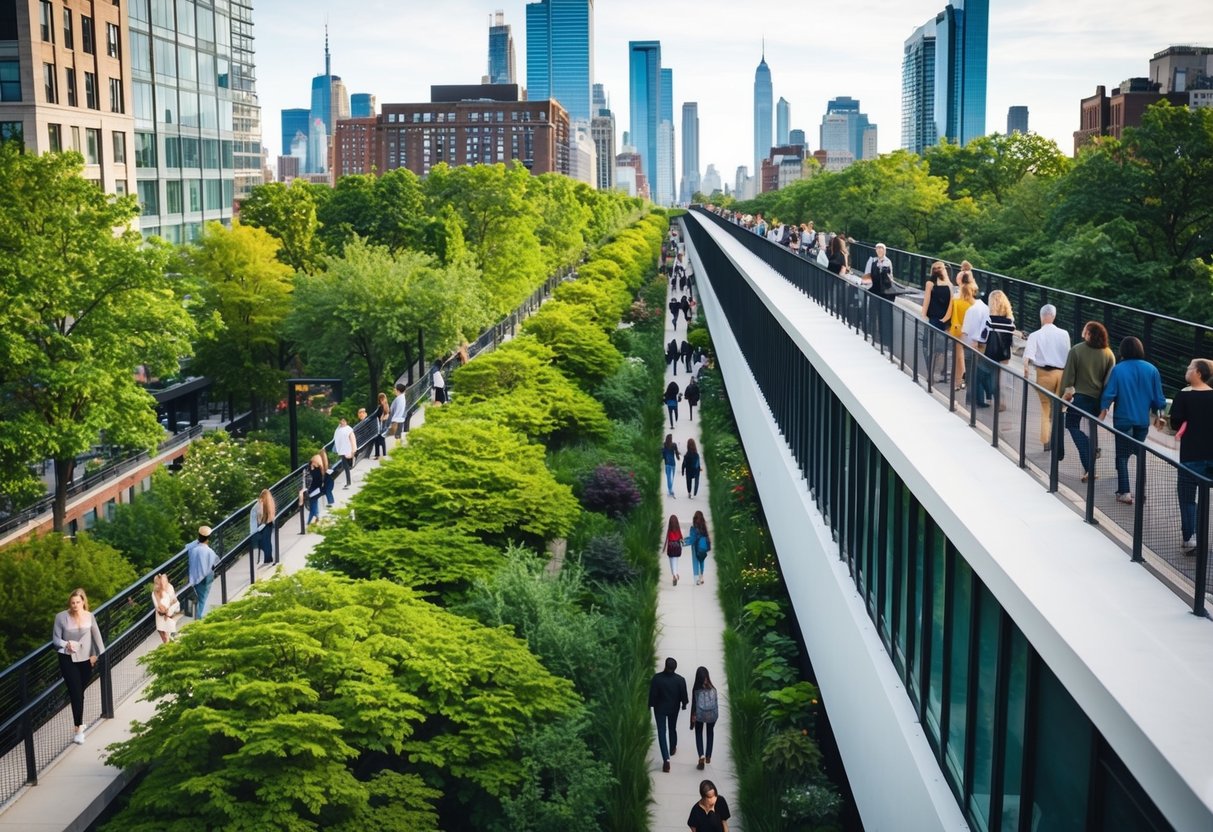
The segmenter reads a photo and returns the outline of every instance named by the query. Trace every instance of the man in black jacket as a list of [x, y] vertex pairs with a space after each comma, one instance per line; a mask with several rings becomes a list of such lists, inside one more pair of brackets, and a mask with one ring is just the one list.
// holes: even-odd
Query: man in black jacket
[[677, 745], [676, 723], [679, 711], [686, 708], [688, 704], [687, 686], [684, 677], [676, 673], [677, 662], [673, 657], [665, 659], [665, 670], [655, 674], [651, 680], [649, 694], [649, 707], [653, 709], [657, 725], [657, 734], [659, 747], [663, 760], [663, 772], [670, 772], [669, 758], [675, 754]]

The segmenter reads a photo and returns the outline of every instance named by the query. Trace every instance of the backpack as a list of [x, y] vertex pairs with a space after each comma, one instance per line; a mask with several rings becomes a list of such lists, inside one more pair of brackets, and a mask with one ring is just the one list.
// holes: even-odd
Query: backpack
[[704, 559], [711, 548], [710, 540], [707, 535], [701, 533], [698, 537], [696, 543], [696, 554], [701, 560]]
[[719, 715], [717, 693], [714, 688], [701, 688], [695, 691], [694, 702], [697, 721], [705, 723], [713, 723], [717, 721]]
[[666, 554], [670, 557], [680, 557], [682, 549], [682, 538], [676, 539], [667, 539], [666, 548]]

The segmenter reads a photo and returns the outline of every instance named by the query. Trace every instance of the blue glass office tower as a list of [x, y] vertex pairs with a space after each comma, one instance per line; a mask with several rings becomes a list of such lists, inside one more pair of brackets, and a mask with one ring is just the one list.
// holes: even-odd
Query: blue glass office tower
[[985, 134], [986, 88], [987, 84], [989, 0], [955, 0], [934, 18], [921, 27], [905, 42], [903, 60], [903, 111], [902, 144], [917, 153], [943, 139], [962, 144]]
[[594, 49], [593, 26], [593, 0], [540, 0], [526, 6], [527, 72], [527, 93], [530, 100], [556, 99], [565, 109], [571, 122], [583, 121], [589, 123], [591, 116], [591, 89], [593, 82]]
[[756, 70], [754, 85], [754, 166], [752, 175], [757, 178], [761, 177], [762, 161], [768, 157], [772, 146], [773, 91], [770, 70], [765, 61], [765, 49], [761, 61]]
[[498, 10], [489, 30], [488, 59], [488, 76], [490, 84], [516, 84], [515, 55], [512, 27], [504, 22], [504, 13]]
[[661, 49], [659, 41], [630, 41], [629, 46], [630, 106], [630, 141], [641, 156], [643, 172], [652, 187], [656, 181], [658, 150], [658, 130], [663, 109], [661, 102]]
[[281, 111], [282, 146], [282, 155], [291, 155], [291, 145], [298, 133], [307, 136], [309, 131], [309, 110], [305, 108], [290, 108]]
[[350, 118], [368, 118], [376, 116], [376, 97], [374, 94], [362, 93], [357, 94], [352, 94], [350, 98]]

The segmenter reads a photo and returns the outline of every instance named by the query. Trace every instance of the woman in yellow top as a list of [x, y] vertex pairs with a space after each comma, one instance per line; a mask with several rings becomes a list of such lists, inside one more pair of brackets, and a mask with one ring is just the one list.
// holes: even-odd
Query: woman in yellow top
[[958, 296], [953, 300], [953, 309], [949, 332], [953, 338], [958, 339], [954, 345], [954, 363], [953, 378], [958, 382], [959, 389], [965, 389], [966, 371], [962, 334], [962, 326], [965, 314], [972, 305], [977, 293], [977, 286], [970, 273], [966, 274], [962, 272], [960, 276], [961, 280]]

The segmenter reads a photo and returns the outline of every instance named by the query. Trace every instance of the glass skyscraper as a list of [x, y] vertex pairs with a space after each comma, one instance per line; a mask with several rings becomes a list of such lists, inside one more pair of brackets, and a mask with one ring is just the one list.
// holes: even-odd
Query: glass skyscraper
[[301, 133], [307, 137], [309, 130], [309, 110], [305, 108], [289, 108], [281, 111], [282, 144], [282, 155], [291, 155], [291, 146], [297, 134]]
[[760, 176], [762, 161], [768, 157], [772, 144], [772, 125], [773, 93], [770, 69], [765, 61], [765, 49], [761, 61], [756, 70], [754, 85], [754, 176]]
[[[986, 89], [987, 85], [989, 0], [953, 0], [936, 18], [918, 29], [905, 43], [903, 62], [903, 145], [917, 153], [943, 139], [963, 144], [985, 134]], [[931, 51], [930, 80], [923, 62]], [[917, 112], [907, 112], [907, 106], [917, 108]], [[930, 83], [930, 95], [925, 85]], [[928, 129], [926, 122], [934, 123]]]
[[490, 25], [488, 51], [488, 81], [492, 84], [516, 84], [515, 52], [511, 25], [504, 23], [504, 13], [499, 11], [495, 13], [494, 22]]
[[694, 193], [700, 189], [699, 158], [699, 123], [697, 102], [685, 102], [682, 107], [682, 159], [679, 201], [683, 203], [689, 203]]
[[936, 33], [935, 21], [931, 20], [921, 26], [905, 41], [903, 57], [902, 100], [902, 146], [914, 153], [922, 153], [924, 149], [935, 144], [938, 139], [934, 114], [935, 107]]
[[350, 118], [369, 118], [376, 116], [376, 95], [367, 93], [358, 93], [350, 96]]
[[655, 188], [658, 156], [658, 130], [663, 109], [661, 103], [661, 47], [659, 41], [631, 41], [629, 45], [630, 105], [630, 141], [641, 156], [642, 170], [651, 187]]
[[790, 122], [790, 104], [785, 98], [781, 96], [776, 105], [776, 134], [775, 145], [782, 146], [789, 144]]
[[658, 150], [658, 177], [654, 199], [659, 205], [672, 205], [675, 200], [675, 128], [673, 118], [673, 90], [672, 69], [663, 67], [660, 70], [661, 87], [659, 133], [660, 143]]
[[591, 89], [593, 82], [594, 49], [593, 0], [540, 0], [526, 6], [527, 74], [527, 98], [532, 101], [555, 98], [568, 113], [571, 122], [583, 121], [589, 123], [591, 116]]

